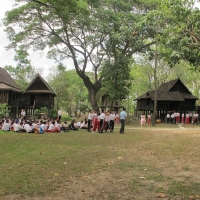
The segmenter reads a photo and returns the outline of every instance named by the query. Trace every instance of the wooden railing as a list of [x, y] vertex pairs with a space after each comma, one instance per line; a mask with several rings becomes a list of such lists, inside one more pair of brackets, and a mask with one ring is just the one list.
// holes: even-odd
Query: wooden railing
[[50, 108], [52, 106], [52, 102], [46, 101], [42, 101], [34, 100], [34, 103], [32, 104], [27, 104], [26, 102], [18, 100], [10, 100], [9, 103], [10, 106], [15, 106], [22, 107], [29, 106], [33, 108], [37, 108], [44, 107]]

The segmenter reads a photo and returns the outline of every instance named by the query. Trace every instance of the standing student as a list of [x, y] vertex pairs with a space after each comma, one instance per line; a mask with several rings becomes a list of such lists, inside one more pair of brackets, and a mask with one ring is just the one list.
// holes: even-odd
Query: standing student
[[177, 122], [177, 114], [175, 110], [174, 112], [174, 124], [178, 123]]
[[26, 115], [26, 113], [24, 109], [22, 109], [21, 114], [21, 119], [24, 119]]
[[177, 111], [176, 116], [176, 123], [180, 123], [180, 115], [179, 111]]
[[92, 132], [94, 133], [96, 131], [98, 123], [98, 118], [99, 112], [97, 109], [95, 112], [94, 110], [93, 119], [93, 123]]
[[184, 122], [184, 113], [182, 113], [181, 117], [182, 115], [182, 125]]
[[116, 123], [117, 124], [118, 124], [120, 120], [119, 114], [117, 112], [115, 113], [116, 119], [115, 117]]
[[125, 120], [127, 116], [127, 113], [125, 112], [126, 108], [123, 108], [123, 111], [120, 112], [120, 121], [121, 123], [120, 134], [124, 134], [125, 124]]
[[113, 110], [112, 113], [110, 115], [110, 130], [111, 128], [110, 132], [113, 132], [114, 128], [114, 121], [116, 118], [115, 112]]
[[100, 117], [100, 128], [99, 133], [103, 133], [104, 125], [105, 121], [104, 123], [105, 119], [106, 115], [105, 116], [104, 110], [102, 110], [102, 114], [101, 112], [99, 119]]
[[197, 112], [193, 114], [193, 122], [194, 124], [198, 124], [198, 112]]
[[88, 119], [88, 129], [87, 127], [88, 132], [91, 132], [92, 122], [93, 118], [93, 114], [92, 110], [89, 110]]
[[140, 124], [142, 128], [143, 124], [147, 123], [146, 122], [146, 118], [144, 114], [143, 112], [140, 118]]
[[105, 132], [106, 130], [107, 132], [108, 128], [111, 133], [110, 123], [110, 119], [111, 117], [110, 116], [110, 112], [108, 111], [106, 115], [105, 121], [106, 123], [105, 128]]
[[147, 124], [150, 125], [151, 123], [151, 114], [149, 112], [148, 116], [148, 120]]
[[186, 116], [186, 124], [189, 124], [189, 113], [187, 111]]
[[174, 124], [174, 113], [172, 113], [170, 119], [171, 117], [171, 123]]
[[171, 114], [167, 113], [167, 123], [170, 123], [170, 115]]
[[189, 123], [193, 122], [192, 121], [192, 115], [193, 115], [191, 111], [189, 113]]

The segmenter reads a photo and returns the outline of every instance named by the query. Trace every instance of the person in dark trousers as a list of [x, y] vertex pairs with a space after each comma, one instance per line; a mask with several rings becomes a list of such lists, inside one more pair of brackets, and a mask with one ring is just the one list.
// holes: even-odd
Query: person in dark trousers
[[125, 112], [126, 108], [122, 108], [124, 109], [120, 112], [120, 121], [121, 123], [120, 134], [124, 134], [125, 124], [125, 120], [127, 116], [127, 113]]
[[104, 112], [104, 111], [103, 109], [99, 117], [100, 121], [100, 126], [99, 133], [103, 133], [104, 127], [104, 121], [106, 116]]
[[91, 110], [89, 110], [88, 119], [88, 129], [87, 127], [88, 132], [91, 132], [92, 125], [93, 115], [93, 111]]

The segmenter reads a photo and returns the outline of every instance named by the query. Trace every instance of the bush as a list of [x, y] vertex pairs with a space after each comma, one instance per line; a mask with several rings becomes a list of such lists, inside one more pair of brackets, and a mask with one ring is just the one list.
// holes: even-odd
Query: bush
[[9, 116], [10, 111], [10, 107], [8, 106], [6, 105], [8, 104], [0, 104], [0, 117]]
[[62, 115], [61, 121], [62, 119], [63, 123], [65, 121], [71, 121], [73, 119], [68, 115]]
[[48, 109], [45, 107], [43, 107], [39, 109], [35, 109], [34, 113], [35, 117], [35, 118], [40, 119], [42, 115], [41, 113], [44, 113], [44, 117], [45, 115], [47, 118], [48, 114]]
[[52, 109], [49, 110], [49, 116], [47, 117], [54, 119], [54, 120], [57, 119], [58, 116], [57, 111], [58, 110], [56, 110], [52, 108]]

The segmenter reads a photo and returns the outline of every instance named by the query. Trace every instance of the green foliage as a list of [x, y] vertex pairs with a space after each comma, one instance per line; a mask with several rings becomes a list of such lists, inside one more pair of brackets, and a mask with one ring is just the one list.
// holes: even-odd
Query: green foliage
[[13, 78], [16, 82], [18, 86], [19, 86], [21, 90], [24, 90], [28, 85], [28, 84], [32, 78], [33, 78], [36, 73], [35, 69], [32, 67], [31, 62], [27, 57], [29, 56], [29, 55], [24, 45], [23, 45], [18, 48], [20, 49], [15, 49], [16, 55], [15, 53], [14, 59], [17, 63], [17, 65], [15, 67], [11, 66], [5, 66], [5, 68]]
[[57, 95], [56, 100], [56, 107], [59, 108], [59, 107], [66, 111], [70, 114], [75, 113], [79, 110], [82, 112], [84, 112], [89, 109], [88, 108], [88, 103], [89, 105], [88, 98], [88, 92], [84, 85], [82, 80], [77, 74], [75, 70], [65, 70], [64, 66], [60, 65], [56, 67], [52, 68], [50, 76], [49, 83]]
[[[9, 39], [11, 43], [7, 48], [14, 48], [22, 43], [28, 48], [32, 48], [35, 50], [43, 50], [49, 48], [48, 57], [60, 61], [64, 60], [67, 58], [72, 58], [77, 73], [82, 79], [84, 84], [88, 90], [89, 100], [93, 108], [97, 108], [97, 100], [96, 95], [102, 85], [103, 76], [98, 73], [102, 68], [104, 70], [103, 63], [106, 59], [110, 60], [116, 59], [119, 54], [124, 63], [123, 55], [125, 59], [129, 58], [135, 53], [146, 51], [153, 42], [148, 37], [152, 34], [147, 30], [147, 26], [139, 23], [146, 11], [143, 6], [148, 2], [129, 0], [131, 1], [121, 0], [113, 0], [109, 1], [93, 0], [86, 1], [86, 0], [79, 1], [75, 0], [59, 0], [41, 1], [27, 0], [25, 5], [7, 12], [4, 22]], [[91, 64], [93, 69], [93, 81], [87, 74], [88, 68], [91, 68]], [[120, 70], [124, 73], [127, 69], [127, 65], [119, 65], [118, 67], [125, 68]], [[14, 30], [13, 25], [18, 25], [21, 29]], [[112, 70], [116, 70], [115, 66]], [[110, 67], [113, 64], [109, 63]]]
[[191, 0], [175, 0], [173, 1], [164, 1], [165, 8], [166, 9], [162, 11], [166, 11], [171, 15], [173, 20], [168, 27], [170, 28], [169, 37], [167, 37], [163, 40], [161, 42], [163, 46], [162, 57], [164, 57], [171, 66], [173, 66], [178, 63], [183, 59], [189, 61], [189, 63], [195, 66], [195, 68], [198, 68], [200, 61], [199, 48], [200, 50], [200, 40], [199, 36], [200, 32], [199, 30], [200, 24], [199, 25], [200, 10], [195, 7], [195, 1]]
[[48, 115], [49, 113], [48, 117], [55, 120], [56, 119], [58, 118], [58, 114], [56, 113], [58, 113], [56, 109], [52, 108], [51, 110], [50, 108]]
[[44, 107], [43, 107], [39, 109], [35, 109], [34, 113], [35, 117], [35, 118], [40, 119], [41, 119], [42, 114], [43, 115], [47, 117], [48, 115], [48, 108]]
[[125, 98], [128, 94], [128, 85], [130, 77], [130, 69], [129, 67], [131, 58], [127, 58], [123, 55], [120, 56], [118, 53], [113, 61], [114, 62], [109, 61], [109, 60], [105, 62], [103, 68], [102, 73], [102, 77], [103, 75], [104, 79], [102, 83], [102, 91], [107, 95], [109, 100], [113, 101], [115, 100], [119, 100]]
[[8, 104], [0, 104], [0, 117], [7, 116], [9, 115], [10, 111], [10, 107], [8, 106], [6, 105]]
[[63, 113], [62, 116], [61, 121], [64, 122], [66, 121], [67, 122], [71, 121], [72, 119], [67, 113]]
[[[27, 53], [21, 50], [31, 48], [41, 51], [48, 49], [48, 58], [54, 59], [58, 62], [64, 62], [68, 58], [72, 59], [76, 72], [81, 79], [80, 80], [70, 72], [65, 72], [64, 66], [58, 66], [58, 73], [53, 74], [51, 85], [58, 95], [56, 100], [57, 108], [60, 106], [70, 113], [76, 112], [78, 109], [84, 112], [87, 108], [86, 94], [89, 96], [88, 100], [95, 110], [97, 106], [97, 93], [103, 85], [103, 91], [109, 95], [110, 100], [112, 100], [128, 96], [130, 81], [129, 72], [130, 63], [134, 54], [146, 54], [150, 60], [154, 60], [156, 50], [158, 58], [161, 62], [165, 61], [173, 66], [183, 60], [187, 60], [194, 65], [198, 67], [200, 61], [199, 46], [200, 42], [199, 37], [199, 21], [200, 13], [199, 9], [194, 9], [194, 0], [176, 0], [172, 1], [164, 0], [128, 0], [110, 0], [106, 1], [98, 0], [84, 0], [80, 1], [74, 0], [45, 0], [41, 1], [31, 0], [25, 0], [26, 4], [20, 7], [7, 12], [4, 20], [3, 20], [10, 43], [7, 48], [16, 48], [19, 62], [21, 66], [19, 72], [23, 75], [23, 68], [27, 72], [30, 68], [26, 68], [31, 63], [26, 59]], [[92, 76], [87, 72], [92, 67], [93, 72]], [[151, 88], [153, 82], [149, 82], [148, 87]], [[8, 67], [10, 71], [17, 74], [13, 69]], [[23, 43], [23, 49], [17, 48]], [[21, 29], [14, 29], [17, 25]], [[163, 74], [161, 80], [166, 78]], [[26, 67], [22, 64], [27, 63]], [[20, 78], [23, 82], [27, 81]], [[65, 80], [69, 80], [69, 84]], [[89, 90], [85, 90], [84, 86]]]

